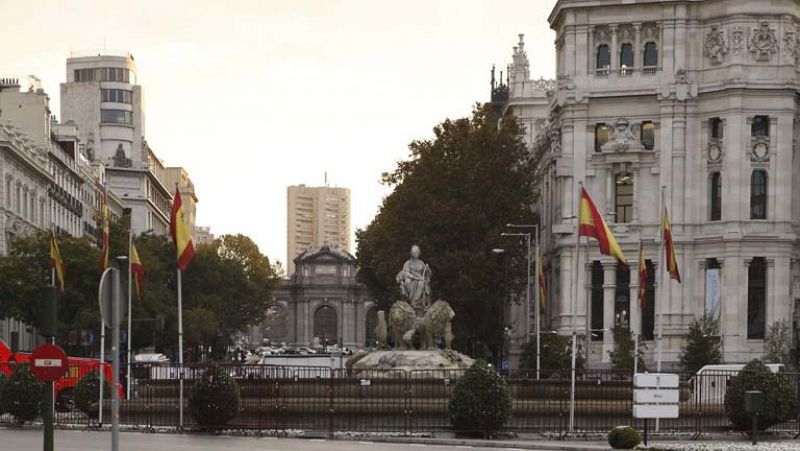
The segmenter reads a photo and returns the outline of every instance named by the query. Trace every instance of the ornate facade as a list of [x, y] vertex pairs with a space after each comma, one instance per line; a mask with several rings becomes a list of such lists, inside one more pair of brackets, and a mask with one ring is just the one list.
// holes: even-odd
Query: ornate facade
[[366, 287], [356, 281], [356, 265], [354, 257], [339, 247], [325, 245], [308, 250], [294, 259], [296, 270], [290, 279], [283, 280], [280, 287], [273, 295], [273, 305], [267, 315], [267, 319], [262, 325], [262, 336], [275, 342], [285, 342], [292, 346], [311, 346], [340, 344], [362, 348], [372, 344], [376, 318], [377, 308]]
[[[720, 338], [726, 362], [742, 362], [761, 355], [766, 331], [772, 323], [783, 320], [796, 322], [800, 297], [800, 248], [796, 242], [800, 216], [800, 159], [796, 155], [800, 135], [800, 57], [798, 39], [800, 8], [795, 1], [630, 1], [598, 2], [558, 0], [548, 20], [556, 35], [557, 82], [545, 119], [523, 109], [536, 104], [510, 90], [509, 109], [526, 123], [541, 122], [528, 137], [538, 162], [537, 208], [542, 218], [545, 274], [548, 288], [547, 328], [570, 334], [573, 309], [577, 308], [579, 333], [590, 335], [589, 363], [596, 366], [606, 365], [613, 342], [610, 330], [617, 321], [626, 320], [647, 346], [647, 361], [654, 361], [656, 307], [660, 309], [663, 327], [663, 359], [667, 366], [677, 361], [690, 322], [706, 312], [720, 319]], [[584, 183], [620, 243], [631, 266], [635, 268], [640, 241], [644, 246], [648, 269], [647, 290], [649, 301], [643, 310], [637, 303], [638, 277], [608, 257], [601, 256], [595, 243], [583, 244], [575, 254], [578, 181]], [[663, 185], [683, 281], [658, 287], [660, 199]], [[578, 289], [576, 307], [572, 306], [575, 283]]]

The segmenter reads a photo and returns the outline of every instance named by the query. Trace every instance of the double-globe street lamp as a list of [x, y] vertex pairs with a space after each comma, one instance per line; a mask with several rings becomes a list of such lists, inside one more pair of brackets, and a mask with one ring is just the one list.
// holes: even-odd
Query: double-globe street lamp
[[[500, 236], [509, 237], [514, 236], [526, 238], [527, 256], [527, 274], [525, 320], [525, 343], [529, 343], [530, 329], [530, 318], [532, 279], [531, 268], [532, 261], [531, 250], [531, 232], [516, 232], [512, 233], [504, 232]], [[539, 307], [540, 301], [540, 290], [536, 289], [534, 297], [534, 302], [536, 306], [535, 312], [536, 358], [536, 379], [540, 379], [540, 346], [541, 310]], [[539, 251], [539, 227], [535, 224], [512, 224], [510, 223], [505, 226], [511, 229], [533, 229], [533, 235], [535, 243], [535, 251], [537, 268], [541, 266], [539, 260], [541, 257]], [[540, 276], [537, 269], [537, 276]]]

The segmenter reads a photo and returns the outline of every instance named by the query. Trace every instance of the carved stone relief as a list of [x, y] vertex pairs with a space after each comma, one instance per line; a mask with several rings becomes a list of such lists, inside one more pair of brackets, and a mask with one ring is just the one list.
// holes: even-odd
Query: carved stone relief
[[728, 42], [728, 38], [724, 30], [720, 29], [717, 25], [712, 25], [710, 31], [706, 34], [703, 47], [704, 53], [710, 60], [711, 64], [719, 64], [723, 62], [725, 57], [729, 50]]
[[602, 146], [601, 151], [605, 152], [608, 151], [622, 152], [627, 151], [641, 151], [645, 149], [637, 137], [638, 128], [631, 124], [624, 118], [618, 118], [615, 123], [610, 140]]
[[751, 161], [756, 162], [768, 162], [770, 157], [769, 153], [770, 141], [769, 137], [761, 136], [751, 137], [751, 144], [750, 153]]
[[737, 55], [742, 55], [744, 48], [744, 30], [739, 26], [737, 26], [732, 29], [732, 43], [733, 53]]
[[710, 138], [707, 147], [707, 159], [709, 164], [717, 164], [721, 163], [723, 159], [724, 153], [722, 149], [722, 143], [720, 139], [716, 138]]
[[758, 27], [752, 29], [750, 39], [748, 43], [748, 49], [757, 61], [769, 61], [772, 55], [778, 51], [778, 41], [775, 35], [775, 30], [769, 26], [769, 22], [762, 21]]
[[609, 28], [605, 26], [599, 26], [594, 28], [594, 40], [595, 44], [610, 43], [611, 39], [611, 34]]

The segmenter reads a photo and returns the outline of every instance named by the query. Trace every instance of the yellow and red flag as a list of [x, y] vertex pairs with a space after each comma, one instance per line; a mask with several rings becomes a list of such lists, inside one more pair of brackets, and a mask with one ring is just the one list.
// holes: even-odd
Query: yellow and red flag
[[131, 241], [130, 256], [131, 272], [134, 277], [137, 299], [141, 300], [142, 296], [142, 285], [144, 273], [143, 266], [139, 256], [133, 240]]
[[640, 241], [639, 252], [639, 291], [638, 293], [640, 308], [643, 312], [647, 304], [646, 292], [647, 284], [647, 269], [645, 260], [644, 255], [644, 250], [643, 245]]
[[579, 236], [587, 236], [597, 238], [601, 254], [614, 257], [621, 263], [626, 264], [625, 257], [614, 236], [608, 227], [585, 188], [582, 188], [581, 193], [579, 220]]
[[51, 264], [55, 274], [56, 282], [60, 292], [64, 293], [64, 266], [56, 240], [55, 234], [52, 230], [50, 233], [50, 252]]
[[679, 283], [681, 282], [681, 278], [677, 262], [675, 250], [668, 213], [666, 206], [665, 205], [663, 212], [662, 224], [663, 230], [663, 235], [666, 263], [666, 270], [670, 273], [670, 277]]
[[185, 215], [179, 190], [176, 187], [176, 193], [174, 198], [171, 212], [170, 233], [176, 246], [177, 254], [177, 265], [181, 271], [185, 271], [189, 263], [196, 253], [193, 245], [190, 231], [185, 219]]
[[538, 279], [539, 300], [540, 306], [539, 306], [541, 314], [546, 312], [545, 280], [543, 272], [543, 268], [541, 258], [540, 256], [537, 263]]
[[99, 265], [99, 272], [102, 273], [108, 268], [109, 264], [109, 218], [108, 195], [107, 187], [104, 191], [103, 200], [101, 210], [101, 227], [102, 231], [100, 260]]

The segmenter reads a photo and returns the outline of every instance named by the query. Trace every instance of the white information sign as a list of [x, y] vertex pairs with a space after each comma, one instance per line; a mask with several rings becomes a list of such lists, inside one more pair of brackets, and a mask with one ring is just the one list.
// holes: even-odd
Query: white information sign
[[633, 417], [642, 419], [659, 418], [679, 418], [679, 378], [677, 374], [654, 373], [642, 373], [634, 375]]
[[679, 401], [679, 395], [678, 390], [672, 389], [654, 390], [656, 389], [636, 389], [634, 392], [634, 403], [639, 404], [678, 403]]
[[678, 418], [679, 414], [679, 408], [677, 404], [635, 404], [633, 407], [633, 414], [634, 418], [646, 419], [659, 418]]
[[672, 388], [677, 389], [679, 386], [679, 376], [676, 374], [652, 373], [642, 373], [634, 375], [634, 388]]

